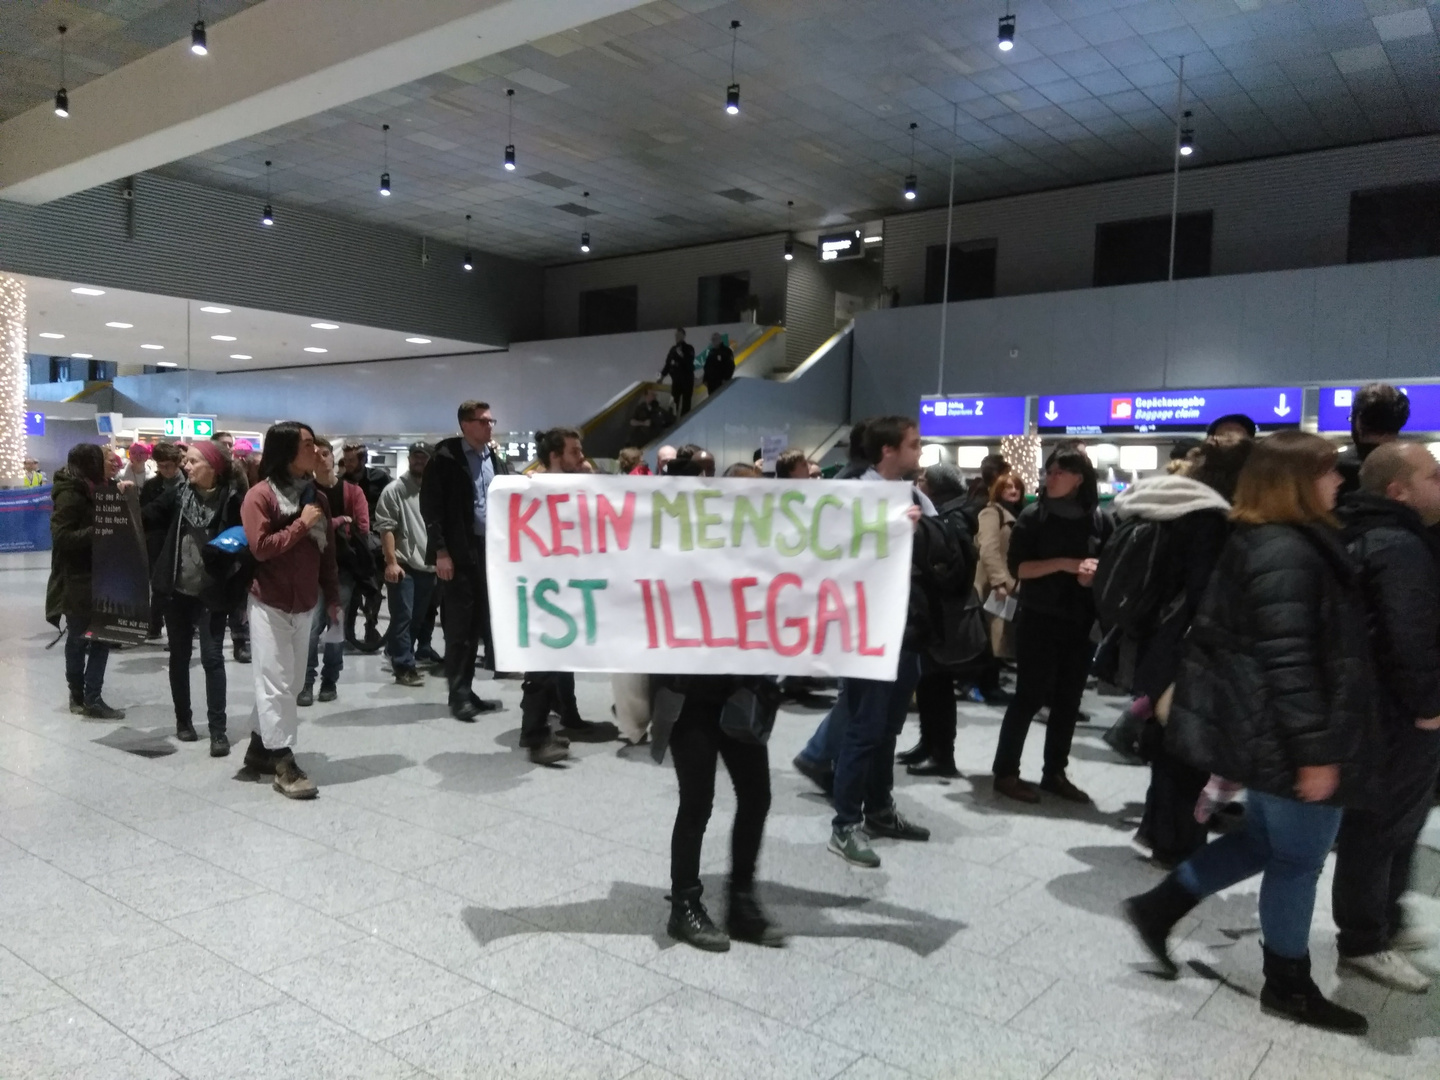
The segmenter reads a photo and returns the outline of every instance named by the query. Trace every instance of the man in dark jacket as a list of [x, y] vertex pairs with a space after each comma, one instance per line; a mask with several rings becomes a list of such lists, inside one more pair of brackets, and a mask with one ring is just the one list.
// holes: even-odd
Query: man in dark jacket
[[421, 510], [427, 531], [426, 562], [435, 566], [442, 600], [443, 628], [446, 641], [445, 668], [451, 713], [459, 720], [472, 723], [481, 712], [500, 708], [499, 701], [483, 701], [471, 691], [479, 646], [485, 644], [488, 669], [494, 670], [494, 651], [487, 591], [485, 545], [489, 485], [495, 476], [509, 474], [511, 470], [491, 441], [496, 421], [488, 403], [466, 400], [457, 411], [461, 435], [440, 441], [425, 470], [421, 491]]
[[735, 369], [735, 360], [734, 353], [722, 338], [720, 333], [712, 333], [711, 342], [704, 365], [703, 380], [707, 390], [707, 394], [713, 396], [726, 383], [734, 377]]
[[1379, 688], [1384, 751], [1372, 807], [1346, 810], [1339, 835], [1332, 896], [1341, 966], [1392, 988], [1422, 994], [1431, 980], [1404, 956], [1405, 950], [1427, 946], [1428, 939], [1403, 924], [1400, 900], [1408, 885], [1413, 852], [1428, 814], [1440, 769], [1440, 549], [1427, 527], [1440, 521], [1440, 466], [1422, 444], [1393, 441], [1368, 453], [1360, 470], [1361, 489], [1340, 504], [1347, 545], [1361, 567]]
[[682, 327], [675, 330], [675, 343], [668, 352], [659, 380], [663, 381], [668, 376], [671, 380], [671, 394], [676, 416], [685, 416], [691, 409], [694, 386], [694, 369], [695, 349], [686, 340], [686, 331]]
[[1342, 496], [1361, 490], [1360, 470], [1364, 461], [1376, 447], [1395, 440], [1408, 422], [1410, 414], [1409, 398], [1396, 387], [1382, 383], [1372, 383], [1359, 388], [1353, 400], [1350, 419], [1353, 444], [1341, 454], [1337, 466], [1345, 480], [1341, 492]]
[[[346, 618], [346, 640], [363, 652], [377, 652], [383, 642], [377, 630], [378, 618], [383, 596], [378, 572], [370, 582], [357, 582], [347, 605]], [[378, 499], [391, 480], [390, 475], [382, 469], [367, 465], [367, 445], [359, 440], [344, 442], [341, 464], [342, 479], [359, 487], [365, 497], [369, 516], [373, 520]], [[365, 636], [362, 643], [355, 638], [355, 625], [358, 612], [363, 609], [365, 616]], [[373, 562], [379, 567], [378, 542], [366, 538], [372, 547]]]
[[[173, 443], [162, 441], [155, 444], [152, 455], [157, 472], [140, 487], [138, 498], [142, 511], [186, 479], [181, 471], [182, 452]], [[157, 590], [152, 592], [151, 617], [146, 639], [157, 640], [162, 634], [166, 596]], [[166, 530], [147, 525], [145, 529], [147, 552], [152, 574], [165, 539]]]

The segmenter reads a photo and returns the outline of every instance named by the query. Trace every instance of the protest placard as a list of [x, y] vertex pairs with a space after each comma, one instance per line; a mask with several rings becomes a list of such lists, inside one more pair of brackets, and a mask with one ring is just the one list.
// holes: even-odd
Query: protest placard
[[140, 644], [145, 641], [150, 615], [149, 567], [137, 496], [133, 488], [122, 494], [113, 483], [95, 489], [94, 527], [92, 549], [92, 616], [90, 632], [97, 639], [118, 644]]
[[496, 477], [489, 490], [486, 553], [492, 621], [500, 669], [845, 676], [893, 680], [908, 607], [912, 526], [905, 513], [912, 504], [908, 485], [878, 481], [830, 482], [551, 474]]

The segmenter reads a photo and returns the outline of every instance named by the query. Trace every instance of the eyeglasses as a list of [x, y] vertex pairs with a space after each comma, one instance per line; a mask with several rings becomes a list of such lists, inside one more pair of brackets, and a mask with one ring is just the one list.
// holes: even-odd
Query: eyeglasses
[[493, 426], [496, 422], [493, 416], [472, 416], [461, 422], [465, 423], [478, 423]]

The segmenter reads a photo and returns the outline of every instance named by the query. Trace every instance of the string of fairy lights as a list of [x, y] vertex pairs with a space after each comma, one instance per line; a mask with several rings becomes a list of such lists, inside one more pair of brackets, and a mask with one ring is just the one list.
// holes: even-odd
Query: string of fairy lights
[[28, 379], [26, 359], [26, 337], [27, 299], [25, 282], [16, 277], [0, 273], [0, 480], [17, 480], [23, 476], [23, 468], [27, 450], [25, 430], [26, 395]]

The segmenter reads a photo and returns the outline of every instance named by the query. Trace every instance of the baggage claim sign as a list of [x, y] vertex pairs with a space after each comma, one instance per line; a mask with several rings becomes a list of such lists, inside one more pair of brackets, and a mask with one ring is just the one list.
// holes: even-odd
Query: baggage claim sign
[[496, 477], [489, 490], [486, 547], [488, 587], [499, 667], [507, 670], [806, 675], [894, 680], [907, 612], [913, 527], [906, 514], [912, 503], [909, 485], [882, 481], [801, 481], [549, 474]]
[[1145, 434], [1159, 432], [1204, 432], [1213, 421], [1227, 415], [1242, 414], [1250, 417], [1262, 432], [1300, 427], [1303, 399], [1301, 387], [1258, 388], [1196, 389], [1039, 396], [1037, 430], [1041, 435]]

